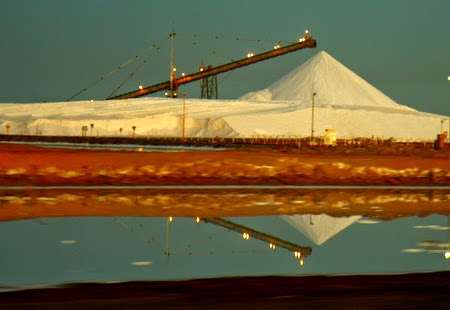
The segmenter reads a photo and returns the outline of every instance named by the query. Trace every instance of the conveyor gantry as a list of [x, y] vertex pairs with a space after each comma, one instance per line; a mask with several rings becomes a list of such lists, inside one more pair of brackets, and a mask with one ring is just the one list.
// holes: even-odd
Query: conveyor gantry
[[124, 99], [141, 97], [150, 94], [166, 90], [174, 97], [178, 97], [178, 87], [181, 85], [186, 84], [205, 78], [246, 66], [262, 61], [276, 57], [306, 48], [316, 48], [316, 40], [309, 35], [307, 30], [304, 38], [302, 38], [297, 42], [287, 46], [283, 47], [276, 45], [273, 50], [254, 55], [250, 54], [245, 58], [215, 67], [211, 67], [205, 68], [201, 71], [188, 75], [176, 78], [173, 71], [171, 80], [150, 86], [146, 87], [141, 87], [137, 90], [136, 90], [109, 98], [107, 99]]

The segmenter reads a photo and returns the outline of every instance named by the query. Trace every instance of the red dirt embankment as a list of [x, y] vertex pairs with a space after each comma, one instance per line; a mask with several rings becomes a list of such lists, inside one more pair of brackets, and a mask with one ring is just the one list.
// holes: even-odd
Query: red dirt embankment
[[348, 147], [323, 149], [319, 148], [285, 149], [281, 150], [267, 147], [247, 147], [234, 150], [182, 152], [145, 152], [131, 151], [101, 151], [45, 148], [33, 146], [6, 143], [0, 145], [0, 186], [92, 185], [325, 185], [412, 185], [441, 186], [450, 185], [450, 148], [437, 151], [430, 149], [380, 147], [376, 148], [358, 148]]

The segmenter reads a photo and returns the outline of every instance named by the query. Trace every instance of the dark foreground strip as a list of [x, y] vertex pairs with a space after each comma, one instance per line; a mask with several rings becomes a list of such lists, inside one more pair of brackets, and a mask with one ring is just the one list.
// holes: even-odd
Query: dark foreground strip
[[314, 308], [323, 309], [396, 309], [400, 308], [441, 309], [450, 309], [450, 271], [442, 272], [395, 275], [312, 276], [290, 277], [267, 276], [258, 277], [217, 278], [209, 279], [177, 281], [128, 282], [104, 284], [86, 283], [65, 285], [58, 288], [48, 288], [0, 293], [0, 308], [5, 309], [156, 309], [164, 308], [171, 309], [267, 309], [299, 307], [306, 309]]

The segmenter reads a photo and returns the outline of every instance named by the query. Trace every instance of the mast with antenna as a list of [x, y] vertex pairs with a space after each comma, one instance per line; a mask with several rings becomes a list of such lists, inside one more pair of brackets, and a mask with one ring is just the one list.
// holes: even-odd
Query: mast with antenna
[[170, 81], [169, 92], [168, 96], [171, 98], [175, 98], [178, 96], [174, 81], [176, 80], [176, 76], [175, 75], [176, 69], [174, 65], [174, 39], [175, 35], [174, 26], [173, 24], [173, 30], [171, 34], [171, 56], [170, 71]]

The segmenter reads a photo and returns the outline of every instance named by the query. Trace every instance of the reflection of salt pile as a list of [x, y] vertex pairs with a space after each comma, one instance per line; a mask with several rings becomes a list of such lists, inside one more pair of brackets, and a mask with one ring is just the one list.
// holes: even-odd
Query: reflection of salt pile
[[[233, 137], [237, 136], [250, 137], [255, 135], [278, 136], [309, 136], [311, 131], [311, 116], [312, 94], [317, 93], [315, 97], [315, 132], [319, 135], [323, 135], [326, 128], [336, 128], [338, 138], [375, 137], [410, 139], [435, 139], [440, 130], [440, 123], [442, 116], [420, 112], [396, 103], [340, 63], [325, 52], [320, 53], [266, 89], [248, 94], [237, 100], [206, 100], [186, 98], [186, 135], [193, 137]], [[133, 132], [132, 127], [136, 126], [135, 134], [143, 136], [180, 136], [182, 131], [182, 111], [183, 99], [151, 98], [142, 98], [117, 101], [71, 102], [36, 104], [3, 104], [0, 113], [0, 133], [4, 133], [6, 124], [11, 125], [10, 134], [81, 135], [81, 126], [95, 125], [87, 135], [102, 136], [131, 136]]]
[[280, 217], [312, 241], [317, 245], [321, 245], [322, 244], [340, 232], [360, 219], [361, 219], [361, 216], [340, 217], [332, 217], [326, 214], [314, 215], [306, 214], [308, 215], [284, 215]]

